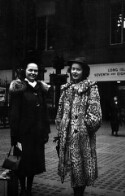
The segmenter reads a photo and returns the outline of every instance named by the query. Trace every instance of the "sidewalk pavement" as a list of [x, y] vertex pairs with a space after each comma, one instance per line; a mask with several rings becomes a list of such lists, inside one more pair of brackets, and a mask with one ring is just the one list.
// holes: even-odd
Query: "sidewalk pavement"
[[[111, 135], [111, 130], [109, 122], [103, 122], [101, 127], [97, 133], [97, 150], [98, 164], [99, 176], [95, 183], [93, 187], [87, 187], [85, 191], [85, 196], [125, 196], [125, 125], [121, 126], [119, 130], [119, 134], [117, 137]], [[46, 172], [42, 174], [36, 175], [34, 179], [33, 190], [33, 196], [73, 196], [73, 191], [70, 185], [70, 179], [67, 175], [65, 182], [62, 184], [58, 175], [57, 174], [58, 159], [57, 154], [55, 148], [56, 144], [52, 142], [55, 135], [56, 137], [57, 131], [53, 123], [51, 126], [51, 132], [49, 141], [46, 145], [45, 149], [46, 155]], [[9, 128], [7, 129], [0, 129], [0, 165], [1, 165], [4, 159], [5, 155], [8, 151], [10, 146], [9, 133]], [[1, 172], [4, 170], [0, 167]]]

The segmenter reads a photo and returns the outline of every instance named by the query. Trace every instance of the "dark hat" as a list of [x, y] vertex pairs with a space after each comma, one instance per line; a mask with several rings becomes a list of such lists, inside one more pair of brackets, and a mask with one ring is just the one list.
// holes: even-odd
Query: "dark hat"
[[83, 65], [87, 65], [87, 62], [85, 57], [77, 57], [77, 58], [69, 60], [68, 62], [68, 66], [70, 66], [74, 63], [78, 63]]

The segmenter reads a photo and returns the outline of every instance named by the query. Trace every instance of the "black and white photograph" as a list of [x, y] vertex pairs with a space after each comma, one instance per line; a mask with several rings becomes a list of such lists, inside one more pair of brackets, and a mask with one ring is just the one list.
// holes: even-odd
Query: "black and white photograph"
[[0, 0], [0, 196], [125, 196], [125, 0]]

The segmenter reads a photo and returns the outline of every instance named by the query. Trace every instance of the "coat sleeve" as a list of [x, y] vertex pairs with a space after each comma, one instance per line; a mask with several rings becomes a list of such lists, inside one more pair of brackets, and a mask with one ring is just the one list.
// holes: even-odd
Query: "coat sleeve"
[[21, 107], [21, 96], [23, 95], [19, 94], [10, 93], [10, 102], [9, 106], [10, 104], [9, 108], [10, 106], [9, 111], [9, 119], [10, 129], [11, 145], [16, 145], [17, 142], [20, 141], [19, 132], [20, 117]]
[[93, 133], [97, 131], [101, 125], [102, 119], [102, 113], [100, 101], [100, 98], [97, 85], [92, 85], [94, 86], [91, 86], [89, 91], [87, 105], [86, 113], [85, 118], [85, 123], [89, 132], [92, 133], [93, 131]]
[[42, 93], [43, 91], [42, 95], [43, 101], [43, 106], [42, 110], [44, 111], [43, 114], [44, 112], [43, 116], [44, 114], [43, 119], [44, 119], [43, 122], [44, 120], [44, 125], [42, 133], [44, 134], [42, 136], [44, 137], [42, 137], [44, 141], [44, 143], [47, 143], [49, 139], [49, 135], [51, 132], [50, 125], [49, 116], [47, 102], [46, 103], [47, 93], [46, 95], [45, 90], [44, 92], [42, 88]]
[[61, 94], [59, 100], [58, 108], [57, 113], [55, 120], [56, 128], [58, 130], [58, 134], [60, 137], [60, 127], [63, 114], [64, 102], [65, 91], [61, 90]]
[[48, 108], [47, 104], [45, 100], [46, 100], [44, 96], [44, 100], [45, 114], [46, 128], [45, 137], [48, 137], [48, 134], [52, 133], [51, 132], [50, 127], [49, 116], [48, 112]]

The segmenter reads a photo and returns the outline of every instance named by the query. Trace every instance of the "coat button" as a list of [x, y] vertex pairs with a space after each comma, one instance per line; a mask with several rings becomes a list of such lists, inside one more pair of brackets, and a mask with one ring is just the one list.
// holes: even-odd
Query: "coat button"
[[77, 133], [79, 131], [75, 129], [74, 132], [75, 133]]
[[79, 116], [75, 115], [75, 119], [79, 118], [77, 117]]

